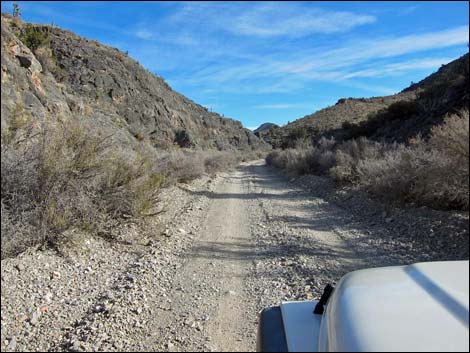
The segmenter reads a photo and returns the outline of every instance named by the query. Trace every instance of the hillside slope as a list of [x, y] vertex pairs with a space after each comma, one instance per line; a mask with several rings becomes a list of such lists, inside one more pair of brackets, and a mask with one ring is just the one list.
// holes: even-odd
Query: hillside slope
[[342, 98], [333, 106], [328, 107], [306, 116], [277, 129], [272, 129], [265, 141], [272, 141], [273, 147], [294, 147], [298, 140], [312, 139], [315, 143], [322, 136], [335, 138], [341, 140], [364, 136], [379, 140], [383, 139], [403, 142], [418, 134], [427, 135], [433, 126], [441, 123], [444, 115], [468, 106], [469, 98], [468, 84], [469, 76], [469, 56], [467, 54], [444, 66], [435, 73], [397, 94], [389, 96], [366, 98]]
[[6, 14], [2, 14], [1, 30], [2, 96], [1, 112], [2, 118], [2, 128], [7, 125], [15, 108], [20, 103], [35, 117], [44, 118], [45, 114], [92, 116], [97, 119], [101, 118], [116, 129], [122, 129], [139, 139], [149, 139], [154, 146], [165, 148], [175, 143], [183, 147], [226, 150], [233, 149], [257, 149], [265, 145], [250, 130], [244, 129], [240, 122], [222, 117], [193, 102], [170, 88], [163, 80], [146, 70], [137, 62], [119, 50], [78, 36], [68, 31], [48, 26], [27, 24]]

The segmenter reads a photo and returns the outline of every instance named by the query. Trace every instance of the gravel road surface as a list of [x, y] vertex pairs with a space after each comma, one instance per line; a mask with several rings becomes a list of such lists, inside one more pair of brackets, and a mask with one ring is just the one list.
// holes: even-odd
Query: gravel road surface
[[[1, 351], [43, 350], [96, 351], [255, 351], [258, 312], [264, 307], [278, 304], [283, 300], [302, 300], [318, 298], [327, 283], [335, 283], [347, 272], [365, 267], [405, 264], [419, 261], [468, 259], [468, 215], [421, 210], [403, 210], [379, 206], [366, 198], [346, 196], [334, 190], [327, 179], [315, 177], [293, 181], [266, 167], [262, 161], [241, 164], [235, 171], [212, 179], [206, 178], [167, 190], [163, 198], [168, 208], [155, 227], [155, 234], [150, 240], [131, 244], [84, 237], [77, 246], [80, 251], [58, 253], [50, 249], [30, 249], [16, 258], [2, 260], [1, 276]], [[454, 238], [447, 243], [438, 236], [445, 232], [452, 232]], [[135, 231], [130, 224], [126, 232]]]

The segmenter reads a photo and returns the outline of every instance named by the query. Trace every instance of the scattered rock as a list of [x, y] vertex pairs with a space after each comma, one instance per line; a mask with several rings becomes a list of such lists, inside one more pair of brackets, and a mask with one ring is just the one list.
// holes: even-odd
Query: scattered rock
[[30, 317], [30, 324], [34, 326], [35, 326], [39, 323], [39, 319], [41, 315], [41, 311], [37, 309], [33, 311]]
[[16, 337], [11, 337], [9, 340], [9, 341], [7, 346], [8, 350], [13, 351], [15, 350], [17, 346], [17, 342]]
[[49, 309], [49, 306], [46, 304], [42, 305], [39, 308], [40, 313], [43, 314], [48, 313]]
[[25, 68], [27, 68], [31, 67], [32, 63], [32, 59], [29, 57], [27, 57], [22, 55], [18, 55], [16, 56], [19, 61], [21, 66]]
[[44, 297], [45, 302], [48, 304], [50, 304], [52, 302], [53, 294], [50, 292], [48, 292]]

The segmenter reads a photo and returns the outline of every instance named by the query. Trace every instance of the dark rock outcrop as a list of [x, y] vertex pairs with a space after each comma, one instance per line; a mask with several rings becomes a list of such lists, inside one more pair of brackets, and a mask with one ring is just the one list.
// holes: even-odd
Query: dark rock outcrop
[[[185, 146], [208, 149], [253, 149], [264, 148], [268, 146], [238, 121], [221, 117], [174, 91], [159, 77], [146, 70], [137, 62], [119, 50], [78, 36], [68, 31], [49, 26], [25, 24], [2, 13], [1, 31], [2, 99], [1, 107], [2, 127], [8, 123], [12, 112], [17, 104], [24, 104], [33, 116], [42, 117], [46, 114], [65, 115], [86, 115], [105, 121], [127, 131], [129, 136], [149, 139], [154, 146], [165, 148], [178, 142], [180, 131], [185, 131], [191, 139], [190, 143], [184, 142]], [[27, 25], [29, 33], [38, 31], [47, 33], [47, 39], [32, 51], [21, 39]], [[33, 102], [34, 107], [30, 107], [26, 102]]]

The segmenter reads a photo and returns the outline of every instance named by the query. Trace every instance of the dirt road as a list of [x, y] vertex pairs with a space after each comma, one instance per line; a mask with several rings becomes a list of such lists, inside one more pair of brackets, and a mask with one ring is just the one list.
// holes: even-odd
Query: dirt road
[[412, 259], [406, 250], [392, 254], [380, 239], [373, 239], [377, 244], [371, 244], [369, 225], [359, 223], [346, 211], [302, 189], [293, 187], [279, 172], [266, 167], [262, 161], [242, 164], [235, 172], [222, 178], [211, 191], [188, 193], [207, 199], [207, 211], [204, 216], [193, 220], [199, 229], [188, 251], [181, 254], [182, 266], [173, 279], [173, 286], [169, 296], [172, 300], [172, 309], [163, 321], [159, 321], [161, 333], [157, 346], [178, 350], [249, 351], [255, 350], [258, 312], [265, 306], [276, 305], [282, 300], [295, 300], [312, 299], [321, 295], [323, 287], [329, 282], [335, 282], [344, 274], [352, 270], [378, 265], [398, 264]]
[[[283, 300], [304, 300], [319, 297], [326, 283], [334, 283], [347, 272], [365, 267], [402, 264], [422, 261], [465, 258], [468, 254], [457, 252], [445, 255], [410, 234], [417, 234], [424, 216], [402, 212], [390, 213], [369, 205], [364, 200], [339, 202], [326, 178], [309, 178], [310, 191], [293, 183], [276, 171], [257, 161], [240, 165], [234, 172], [210, 180], [200, 181], [171, 190], [166, 197], [169, 206], [162, 222], [165, 226], [162, 234], [146, 245], [109, 244], [95, 239], [84, 240], [85, 247], [78, 256], [64, 257], [51, 250], [29, 251], [14, 259], [2, 260], [2, 350], [42, 350], [207, 351], [255, 351], [258, 312], [264, 307], [278, 304]], [[432, 213], [432, 224], [434, 234], [465, 231], [468, 218], [456, 219], [451, 230], [442, 220], [450, 218], [448, 213]], [[34, 310], [47, 301], [49, 311], [38, 316]]]

